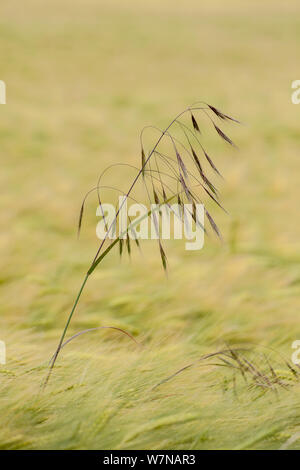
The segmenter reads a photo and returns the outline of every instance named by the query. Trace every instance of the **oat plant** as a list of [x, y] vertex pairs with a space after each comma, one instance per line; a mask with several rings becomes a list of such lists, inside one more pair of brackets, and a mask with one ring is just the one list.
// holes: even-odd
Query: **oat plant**
[[[159, 231], [159, 209], [162, 204], [166, 205], [172, 210], [170, 203], [174, 201], [178, 204], [179, 210], [183, 211], [184, 204], [188, 203], [192, 209], [190, 215], [196, 224], [196, 204], [204, 204], [204, 199], [209, 200], [221, 210], [226, 211], [220, 202], [219, 193], [210, 174], [222, 177], [219, 171], [204, 145], [203, 140], [203, 131], [204, 125], [208, 124], [219, 137], [228, 144], [235, 146], [232, 140], [220, 127], [220, 123], [231, 122], [240, 122], [205, 102], [196, 102], [179, 113], [168, 125], [164, 130], [151, 126], [147, 126], [140, 132], [141, 156], [141, 163], [139, 167], [135, 167], [124, 162], [111, 165], [101, 173], [96, 185], [85, 196], [80, 211], [78, 229], [80, 234], [86, 201], [89, 195], [93, 193], [97, 195], [97, 203], [102, 211], [102, 216], [106, 229], [106, 235], [101, 241], [81, 285], [63, 331], [56, 350], [51, 360], [44, 387], [48, 382], [52, 371], [63, 345], [71, 321], [89, 277], [114, 247], [118, 244], [120, 256], [126, 250], [130, 256], [132, 239], [129, 235], [131, 231], [134, 235], [136, 226], [140, 223], [145, 216], [132, 223], [130, 219], [124, 232], [112, 241], [109, 236], [116, 225], [122, 207], [127, 199], [136, 200], [133, 196], [134, 190], [141, 183], [149, 204], [156, 204], [157, 212], [149, 211], [146, 217], [152, 216], [157, 235], [158, 249], [164, 270], [167, 271], [167, 257], [164, 249]], [[110, 169], [119, 165], [131, 168], [136, 172], [129, 189], [125, 192], [117, 188], [102, 184], [104, 174]], [[114, 191], [124, 196], [123, 201], [116, 212], [113, 222], [108, 225], [102, 207], [103, 191], [108, 189]], [[220, 230], [210, 212], [205, 207], [205, 215], [210, 227], [217, 237], [221, 238]], [[145, 142], [145, 134], [147, 130], [157, 133], [157, 138], [148, 152]], [[139, 239], [133, 237], [137, 246], [141, 246]], [[206, 229], [201, 227], [206, 234]]]

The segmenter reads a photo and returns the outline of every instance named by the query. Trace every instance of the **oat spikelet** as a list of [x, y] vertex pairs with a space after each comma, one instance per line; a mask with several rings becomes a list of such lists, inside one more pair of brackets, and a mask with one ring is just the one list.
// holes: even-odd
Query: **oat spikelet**
[[197, 122], [192, 112], [191, 115], [191, 116], [193, 127], [195, 130], [196, 131], [200, 133], [201, 135], [201, 132]]
[[159, 241], [160, 257], [161, 255], [162, 264], [165, 271], [166, 273], [167, 269], [167, 260], [166, 255], [164, 251], [160, 241]]
[[236, 146], [232, 140], [218, 127], [214, 122], [213, 124], [217, 132], [220, 136], [223, 139], [231, 145], [235, 147], [236, 147]]
[[211, 216], [207, 210], [205, 212], [207, 217], [209, 221], [211, 226], [219, 238], [222, 239], [222, 237], [218, 227], [214, 220]]
[[237, 123], [240, 124], [240, 121], [237, 120], [231, 117], [230, 116], [223, 113], [219, 110], [213, 106], [212, 105], [208, 105], [208, 106], [214, 113], [216, 115], [221, 119], [224, 120], [229, 120]]
[[203, 151], [205, 156], [210, 165], [217, 174], [222, 177], [221, 173], [219, 171], [216, 167], [211, 159], [208, 155], [206, 151], [204, 149]]
[[142, 175], [144, 178], [145, 174], [145, 163], [146, 161], [145, 154], [143, 146], [142, 146], [141, 150], [141, 154], [142, 170]]

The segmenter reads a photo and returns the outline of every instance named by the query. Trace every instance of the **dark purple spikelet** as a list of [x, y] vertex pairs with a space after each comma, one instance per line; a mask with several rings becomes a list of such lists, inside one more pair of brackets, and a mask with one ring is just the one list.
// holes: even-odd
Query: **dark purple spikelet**
[[194, 129], [201, 134], [201, 132], [198, 124], [193, 114], [194, 113], [191, 113], [191, 117], [193, 126]]
[[232, 140], [218, 127], [214, 122], [213, 124], [217, 132], [220, 136], [223, 139], [231, 145], [235, 147], [236, 147], [236, 146]]
[[240, 122], [234, 118], [233, 118], [230, 116], [221, 112], [221, 111], [214, 107], [215, 106], [208, 105], [208, 106], [214, 113], [216, 115], [221, 119], [224, 120], [229, 120], [240, 124]]

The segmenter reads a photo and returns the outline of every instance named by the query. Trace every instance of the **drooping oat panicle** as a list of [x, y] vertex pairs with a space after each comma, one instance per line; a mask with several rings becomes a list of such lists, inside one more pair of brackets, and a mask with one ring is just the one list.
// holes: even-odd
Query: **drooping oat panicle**
[[[200, 140], [201, 132], [195, 114], [201, 112], [210, 119], [220, 137], [228, 143], [234, 146], [233, 142], [213, 121], [207, 111], [211, 111], [223, 121], [227, 120], [239, 122], [219, 110], [215, 107], [202, 102], [202, 106], [193, 105], [185, 109], [176, 116], [163, 131], [152, 126], [146, 126], [158, 131], [159, 135], [151, 151], [146, 153], [143, 142], [143, 133], [146, 128], [142, 130], [140, 137], [141, 143], [141, 167], [137, 171], [127, 192], [120, 191], [124, 196], [123, 201], [117, 210], [113, 221], [107, 228], [105, 237], [100, 243], [90, 266], [87, 271], [68, 318], [55, 353], [51, 361], [50, 369], [44, 385], [46, 385], [61, 349], [70, 323], [86, 284], [90, 276], [117, 243], [121, 257], [125, 242], [129, 256], [131, 252], [131, 245], [128, 230], [123, 234], [114, 239], [106, 247], [105, 242], [109, 242], [109, 236], [116, 225], [120, 213], [127, 199], [132, 197], [132, 193], [137, 183], [141, 180], [150, 203], [152, 199], [148, 184], [152, 187], [154, 201], [160, 207], [160, 199], [157, 193], [161, 195], [162, 201], [166, 204], [177, 198], [178, 204], [182, 211], [185, 197], [192, 205], [192, 214], [195, 221], [196, 217], [196, 204], [199, 199], [192, 189], [190, 177], [197, 182], [197, 189], [203, 190], [216, 205], [225, 211], [218, 199], [217, 189], [207, 176], [194, 147], [191, 143], [187, 133], [192, 136], [203, 151], [209, 165], [216, 173], [220, 174], [212, 160], [204, 150]], [[147, 217], [152, 216], [157, 234], [160, 255], [164, 271], [167, 271], [167, 257], [161, 243], [156, 213], [149, 211]], [[176, 153], [175, 159], [170, 155], [165, 155], [159, 148], [162, 141], [171, 143]], [[186, 129], [184, 142], [180, 141], [172, 131], [175, 123]], [[206, 210], [206, 215], [215, 233], [220, 237], [220, 232], [211, 215]], [[103, 211], [100, 195], [100, 181], [106, 170], [103, 171], [98, 180], [96, 188], [98, 196], [98, 202], [102, 211]], [[202, 183], [188, 166], [188, 158], [192, 159], [194, 171], [196, 166], [202, 179]], [[78, 228], [78, 234], [81, 229], [85, 204], [85, 199], [80, 210]], [[192, 129], [181, 121], [188, 112], [191, 117]], [[177, 186], [175, 190], [168, 185], [170, 180]], [[150, 165], [154, 155], [155, 169]], [[160, 155], [160, 164], [155, 155]], [[134, 169], [132, 165], [120, 163]], [[122, 238], [126, 233], [126, 243]], [[108, 168], [117, 165], [112, 163]], [[162, 163], [165, 167], [163, 171], [161, 167]], [[139, 248], [139, 243], [136, 239], [136, 243]], [[106, 224], [104, 213], [102, 215]]]

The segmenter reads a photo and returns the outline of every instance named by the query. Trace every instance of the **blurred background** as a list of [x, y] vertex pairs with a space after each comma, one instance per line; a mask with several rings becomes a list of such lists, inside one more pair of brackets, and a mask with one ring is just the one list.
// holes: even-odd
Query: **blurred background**
[[[217, 0], [206, 2], [188, 0], [184, 2], [162, 1], [79, 0], [27, 1], [25, 6], [16, 0], [2, 0], [0, 26], [0, 77], [7, 85], [7, 104], [0, 107], [1, 203], [0, 339], [6, 341], [8, 362], [1, 379], [13, 392], [21, 386], [24, 371], [49, 359], [55, 348], [78, 288], [97, 248], [95, 198], [88, 206], [81, 239], [76, 237], [78, 215], [83, 196], [96, 182], [101, 171], [109, 164], [120, 162], [140, 166], [139, 132], [147, 124], [165, 128], [174, 116], [191, 103], [202, 99], [243, 122], [242, 126], [224, 124], [223, 129], [238, 144], [239, 150], [234, 150], [214, 134], [208, 135], [210, 151], [225, 180], [214, 179], [220, 189], [223, 203], [229, 212], [229, 217], [216, 208], [213, 212], [224, 238], [224, 244], [212, 237], [206, 239], [204, 249], [198, 252], [186, 252], [183, 242], [165, 242], [169, 265], [169, 277], [165, 278], [156, 242], [144, 241], [142, 255], [134, 248], [130, 261], [125, 256], [120, 264], [117, 251], [109, 256], [90, 279], [72, 323], [70, 332], [107, 325], [122, 328], [154, 348], [156, 365], [167, 374], [180, 366], [197, 356], [230, 344], [258, 343], [273, 348], [290, 357], [292, 341], [300, 339], [299, 316], [300, 273], [299, 170], [299, 123], [300, 107], [291, 103], [291, 82], [299, 78], [300, 2]], [[82, 348], [103, 347], [102, 356], [108, 354], [115, 362], [109, 369], [116, 382], [119, 372], [115, 367], [120, 357], [130, 364], [127, 340], [108, 333], [99, 333], [70, 344], [70, 359], [66, 351], [60, 361], [60, 368], [69, 366]], [[119, 167], [112, 171], [106, 181], [125, 190], [129, 187], [133, 174]], [[15, 436], [23, 433], [15, 422], [8, 441], [25, 448], [23, 440], [15, 442]], [[39, 374], [30, 379], [28, 386], [39, 386], [40, 378]], [[26, 447], [48, 446], [34, 442]], [[101, 371], [103, 357], [96, 361]], [[27, 424], [31, 430], [32, 422], [27, 415]]]

